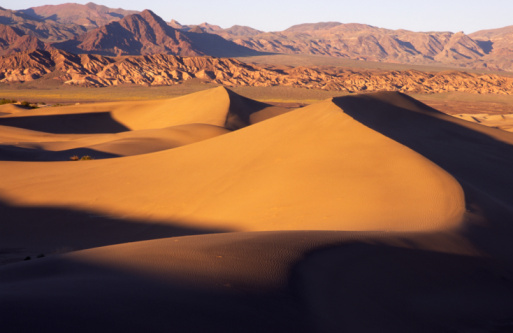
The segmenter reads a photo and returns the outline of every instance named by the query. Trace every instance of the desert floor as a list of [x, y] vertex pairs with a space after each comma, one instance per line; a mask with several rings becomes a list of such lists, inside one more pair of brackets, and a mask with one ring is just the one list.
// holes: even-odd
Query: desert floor
[[[265, 99], [236, 90], [217, 87], [207, 90], [192, 88], [186, 96], [166, 98], [165, 94], [116, 102], [97, 102], [107, 90], [89, 89], [89, 98], [39, 97], [40, 101], [82, 104], [28, 110], [15, 105], [0, 105], [0, 332], [294, 332], [512, 332], [513, 328], [513, 143], [509, 98], [473, 97], [464, 101], [448, 96], [426, 96], [420, 100], [395, 92], [339, 96], [309, 95], [296, 99], [297, 91], [283, 90]], [[124, 99], [113, 90], [109, 100]]]

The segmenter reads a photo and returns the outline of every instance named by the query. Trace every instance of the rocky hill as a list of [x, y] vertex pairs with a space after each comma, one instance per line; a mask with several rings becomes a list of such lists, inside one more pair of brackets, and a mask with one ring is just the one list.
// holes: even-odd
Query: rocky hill
[[33, 36], [29, 35], [25, 35], [16, 29], [6, 25], [0, 24], [0, 55], [6, 55], [18, 52], [22, 52], [28, 50], [34, 50], [38, 49], [43, 50], [48, 50], [52, 49], [50, 45], [44, 43], [37, 38]]
[[197, 33], [192, 31], [180, 31], [171, 27], [158, 16], [150, 10], [146, 10], [140, 13], [129, 15], [118, 21], [112, 22], [102, 27], [95, 29], [66, 42], [53, 44], [57, 48], [76, 53], [89, 53], [113, 56], [128, 55], [140, 55], [169, 54], [185, 56], [197, 56], [206, 55], [222, 57], [229, 56], [257, 55], [257, 52], [226, 40], [219, 36], [201, 32]]
[[18, 53], [8, 56], [0, 57], [0, 82], [4, 83], [40, 80], [56, 80], [64, 84], [103, 87], [123, 84], [154, 85], [171, 85], [181, 83], [194, 78], [207, 82], [231, 86], [287, 86], [347, 92], [375, 91], [388, 90], [407, 92], [434, 93], [456, 91], [475, 93], [513, 94], [513, 78], [487, 74], [475, 74], [453, 71], [430, 73], [415, 71], [360, 71], [356, 72], [339, 68], [313, 68], [301, 67], [282, 69], [276, 69], [246, 64], [237, 60], [206, 57], [183, 57], [166, 55], [111, 57], [83, 54], [77, 55], [59, 50]]

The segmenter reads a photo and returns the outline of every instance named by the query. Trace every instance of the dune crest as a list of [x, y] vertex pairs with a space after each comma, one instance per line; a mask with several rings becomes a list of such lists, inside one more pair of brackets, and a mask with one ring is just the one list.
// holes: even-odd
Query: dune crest
[[[0, 331], [47, 332], [137, 331], [232, 332], [391, 332], [396, 333], [452, 331], [509, 332], [513, 326], [513, 282], [512, 204], [513, 134], [443, 114], [397, 91], [343, 96], [287, 112], [245, 98], [221, 88], [175, 99], [132, 103], [106, 103], [28, 111], [0, 116], [0, 172], [4, 175], [0, 187]], [[79, 148], [116, 156], [93, 160], [47, 162], [56, 154], [67, 154]], [[37, 151], [46, 163], [21, 158]]]
[[[173, 220], [198, 227], [232, 230], [383, 230], [410, 231], [443, 229], [457, 225], [464, 211], [464, 195], [457, 181], [426, 158], [354, 120], [332, 101], [328, 100], [317, 104], [266, 120], [238, 131], [176, 149], [125, 158], [82, 163], [70, 168], [68, 163], [36, 164], [3, 164], [3, 168], [18, 170], [17, 174], [1, 185], [5, 197], [20, 205], [43, 205], [71, 207], [120, 216], [128, 215], [155, 221]], [[238, 122], [250, 117], [236, 112], [249, 106], [258, 107], [262, 105], [237, 96], [223, 88], [216, 89], [162, 102], [162, 106], [142, 112], [137, 105], [130, 110], [114, 110], [113, 117], [129, 128], [158, 128], [190, 121], [217, 125], [229, 121], [229, 114], [235, 115]], [[40, 181], [22, 181], [25, 173], [35, 174]], [[209, 113], [203, 110], [203, 105], [210, 105]]]

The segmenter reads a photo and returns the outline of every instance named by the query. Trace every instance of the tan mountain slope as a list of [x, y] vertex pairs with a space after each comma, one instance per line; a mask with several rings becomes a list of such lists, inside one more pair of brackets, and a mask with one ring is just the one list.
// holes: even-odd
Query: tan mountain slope
[[498, 68], [510, 71], [513, 70], [513, 26], [510, 26], [502, 28], [479, 31], [469, 35], [481, 45], [486, 52], [486, 61], [490, 63], [490, 68]]
[[21, 11], [16, 11], [0, 8], [0, 24], [7, 25], [15, 29], [20, 33], [24, 35], [29, 35], [37, 38], [44, 42], [49, 43], [67, 40], [85, 32], [85, 28], [76, 24], [62, 24], [49, 20], [40, 19], [26, 14]]
[[65, 42], [53, 44], [57, 48], [76, 53], [90, 53], [115, 56], [126, 55], [142, 55], [169, 54], [185, 56], [197, 56], [201, 55], [220, 56], [233, 56], [255, 55], [259, 53], [257, 52], [226, 40], [216, 35], [180, 31], [173, 28], [166, 23], [158, 16], [150, 10], [145, 10], [140, 13], [128, 15], [117, 21], [112, 22]]
[[344, 24], [337, 22], [325, 22], [312, 24], [300, 24], [279, 32], [263, 32], [257, 33], [253, 30], [245, 29], [213, 29], [209, 26], [202, 29], [210, 33], [218, 34], [239, 44], [259, 51], [292, 54], [304, 54], [325, 55], [353, 59], [374, 61], [427, 64], [439, 63], [480, 68], [484, 67], [482, 59], [485, 53], [479, 44], [471, 38], [461, 32], [457, 33], [447, 32], [415, 32], [404, 30], [392, 30], [356, 23]]
[[18, 31], [6, 25], [0, 24], [0, 55], [7, 55], [19, 52], [22, 52], [38, 50], [51, 50], [52, 47], [33, 36], [28, 35], [24, 35]]
[[90, 30], [121, 19], [123, 16], [136, 13], [135, 11], [128, 11], [120, 9], [113, 9], [91, 3], [84, 5], [72, 3], [57, 5], [49, 5], [34, 7], [23, 10], [12, 10], [0, 8], [0, 24], [4, 24], [16, 29], [24, 35], [35, 37], [46, 43], [62, 42], [76, 37]]
[[33, 7], [19, 11], [24, 14], [41, 20], [48, 20], [63, 24], [76, 24], [84, 27], [88, 30], [106, 25], [111, 22], [119, 20], [125, 16], [137, 13], [137, 11], [129, 10], [109, 8], [105, 6], [95, 4], [91, 2], [84, 5], [75, 3], [70, 3], [55, 5], [48, 5]]

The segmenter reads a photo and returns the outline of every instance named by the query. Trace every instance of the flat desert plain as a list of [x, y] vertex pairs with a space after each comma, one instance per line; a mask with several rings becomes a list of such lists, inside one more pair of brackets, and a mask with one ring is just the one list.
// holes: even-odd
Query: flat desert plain
[[450, 116], [399, 92], [385, 92], [334, 97], [300, 108], [267, 104], [240, 95], [222, 86], [170, 99], [86, 104], [29, 110], [13, 105], [0, 106], [0, 332], [469, 332], [512, 332], [513, 324], [513, 133], [483, 124], [484, 117]]

